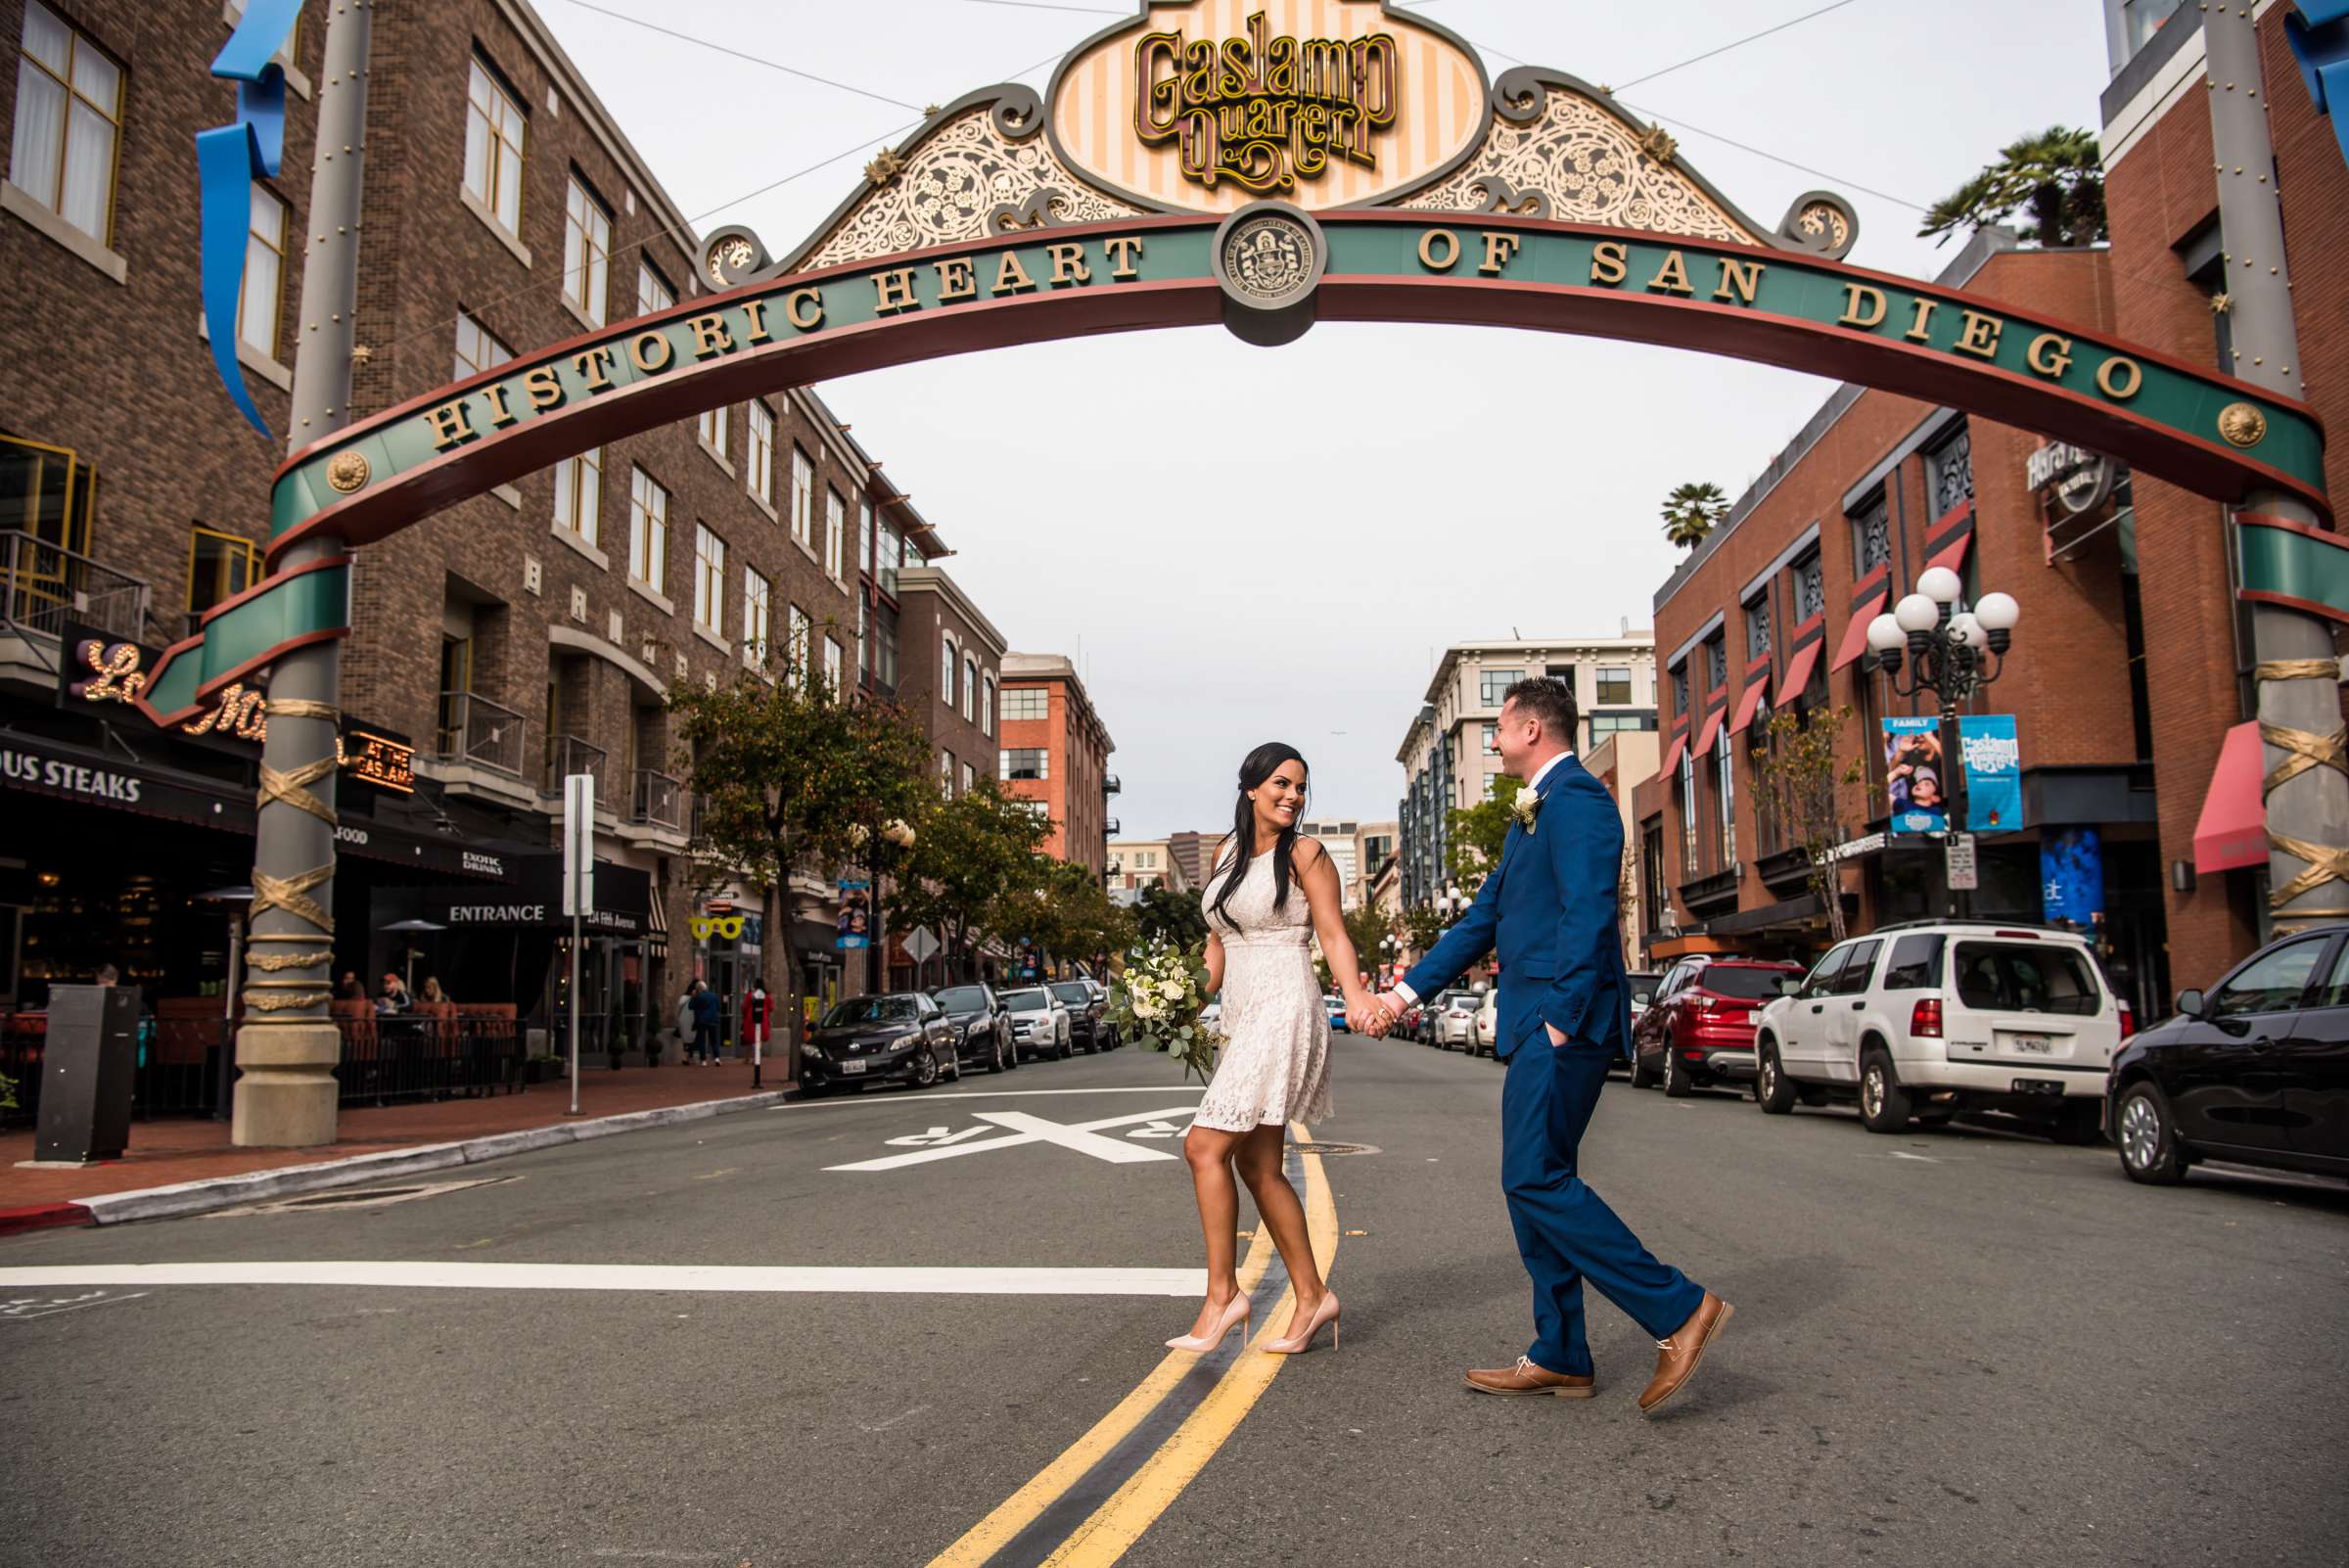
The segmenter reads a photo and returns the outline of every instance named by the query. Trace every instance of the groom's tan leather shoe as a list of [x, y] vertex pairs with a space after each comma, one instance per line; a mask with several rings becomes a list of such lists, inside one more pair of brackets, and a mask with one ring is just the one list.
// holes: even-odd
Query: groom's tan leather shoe
[[1550, 1372], [1521, 1356], [1513, 1366], [1506, 1368], [1467, 1370], [1464, 1375], [1467, 1386], [1480, 1393], [1500, 1396], [1530, 1396], [1543, 1395], [1570, 1399], [1590, 1399], [1594, 1394], [1594, 1379], [1589, 1376], [1574, 1376]]
[[1732, 1307], [1707, 1290], [1694, 1314], [1670, 1337], [1658, 1342], [1660, 1354], [1656, 1374], [1639, 1399], [1638, 1407], [1642, 1413], [1651, 1413], [1681, 1388], [1695, 1372], [1709, 1345], [1734, 1311]]

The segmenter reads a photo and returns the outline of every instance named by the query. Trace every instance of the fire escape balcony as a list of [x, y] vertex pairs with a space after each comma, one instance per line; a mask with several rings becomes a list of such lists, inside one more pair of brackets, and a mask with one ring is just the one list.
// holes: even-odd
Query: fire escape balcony
[[66, 654], [61, 644], [69, 621], [127, 641], [142, 642], [152, 593], [147, 583], [99, 561], [22, 530], [0, 530], [0, 678], [13, 678], [53, 692]]

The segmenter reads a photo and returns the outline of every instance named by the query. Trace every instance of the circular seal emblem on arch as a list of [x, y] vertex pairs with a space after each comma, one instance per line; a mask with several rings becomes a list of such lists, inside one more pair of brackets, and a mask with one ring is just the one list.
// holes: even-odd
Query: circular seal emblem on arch
[[1260, 346], [1278, 346], [1300, 337], [1314, 320], [1313, 296], [1327, 265], [1328, 244], [1319, 224], [1308, 212], [1284, 202], [1263, 202], [1239, 208], [1216, 229], [1211, 251], [1215, 275], [1224, 297], [1224, 324], [1240, 338]]

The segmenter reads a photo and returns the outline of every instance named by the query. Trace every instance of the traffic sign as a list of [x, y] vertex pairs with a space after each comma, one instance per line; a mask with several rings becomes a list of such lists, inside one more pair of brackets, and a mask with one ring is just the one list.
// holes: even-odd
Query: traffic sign
[[1945, 846], [1947, 880], [1949, 888], [1954, 891], [1975, 891], [1980, 887], [1975, 835], [1953, 832], [1948, 835]]
[[902, 944], [909, 958], [916, 964], [923, 963], [940, 950], [940, 943], [934, 934], [925, 926], [916, 926], [902, 938]]

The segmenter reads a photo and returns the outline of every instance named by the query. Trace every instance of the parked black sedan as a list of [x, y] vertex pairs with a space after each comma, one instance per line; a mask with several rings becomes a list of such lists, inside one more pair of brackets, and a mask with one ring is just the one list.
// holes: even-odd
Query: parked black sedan
[[2112, 1062], [2106, 1123], [2128, 1176], [2146, 1183], [2175, 1184], [2189, 1166], [2207, 1158], [2349, 1178], [2349, 925], [2335, 925], [2276, 940], [2239, 964], [2207, 992], [2182, 992], [2176, 1016], [2127, 1041]]
[[1010, 1012], [990, 987], [980, 984], [945, 988], [932, 993], [932, 998], [946, 1015], [960, 1063], [1000, 1074], [1019, 1064]]
[[840, 1001], [821, 1017], [802, 1047], [802, 1078], [811, 1095], [837, 1088], [855, 1089], [870, 1082], [896, 1082], [925, 1088], [944, 1077], [959, 1079], [960, 1067], [953, 1034], [944, 1010], [925, 993], [910, 992], [861, 995]]
[[1106, 1020], [1108, 997], [1107, 992], [1085, 980], [1053, 983], [1050, 989], [1068, 1010], [1073, 1040], [1086, 1050], [1095, 1053], [1115, 1048], [1119, 1042], [1115, 1027]]

